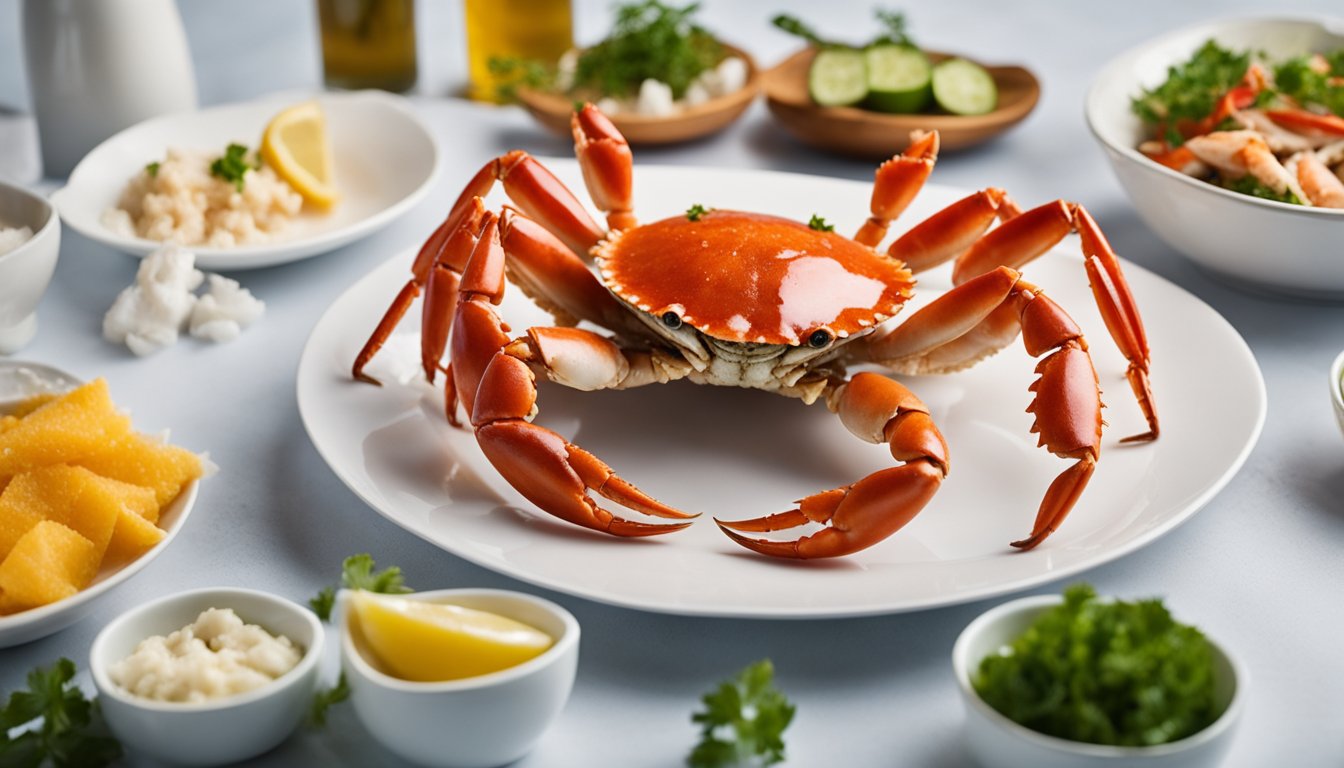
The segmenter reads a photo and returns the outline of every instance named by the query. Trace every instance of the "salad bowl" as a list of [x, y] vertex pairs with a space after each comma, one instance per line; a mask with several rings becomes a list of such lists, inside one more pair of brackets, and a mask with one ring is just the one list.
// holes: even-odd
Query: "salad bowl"
[[1206, 272], [1252, 289], [1325, 300], [1344, 300], [1344, 269], [1340, 268], [1340, 242], [1344, 232], [1344, 211], [1305, 207], [1237, 193], [1178, 172], [1148, 158], [1136, 149], [1149, 136], [1140, 118], [1131, 111], [1131, 99], [1165, 81], [1169, 68], [1185, 62], [1208, 39], [1230, 49], [1263, 51], [1273, 59], [1344, 48], [1344, 21], [1282, 17], [1230, 19], [1199, 24], [1153, 40], [1125, 53], [1108, 63], [1094, 82], [1086, 98], [1086, 118], [1091, 131], [1104, 150], [1115, 173], [1145, 223], [1165, 241]]

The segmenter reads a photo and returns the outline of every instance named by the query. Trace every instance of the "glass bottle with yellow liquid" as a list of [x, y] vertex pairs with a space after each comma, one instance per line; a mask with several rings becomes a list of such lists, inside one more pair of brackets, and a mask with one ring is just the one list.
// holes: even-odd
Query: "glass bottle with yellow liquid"
[[500, 101], [498, 90], [501, 81], [490, 71], [489, 61], [493, 58], [536, 60], [551, 64], [573, 46], [573, 33], [571, 0], [465, 0], [465, 12], [470, 84], [468, 94], [472, 99], [483, 101]]
[[325, 81], [328, 86], [348, 89], [377, 88], [397, 92], [405, 91], [414, 86], [417, 78], [417, 67], [414, 0], [318, 0]]

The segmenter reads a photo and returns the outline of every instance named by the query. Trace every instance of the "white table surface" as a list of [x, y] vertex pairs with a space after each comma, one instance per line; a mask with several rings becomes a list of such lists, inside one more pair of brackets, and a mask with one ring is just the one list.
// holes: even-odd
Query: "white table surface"
[[[447, 96], [463, 72], [459, 2], [421, 7], [423, 83], [416, 107], [449, 148], [445, 177], [428, 200], [388, 230], [319, 259], [241, 275], [244, 284], [269, 303], [263, 323], [229, 345], [209, 346], [189, 340], [151, 358], [137, 359], [100, 338], [101, 315], [133, 274], [136, 262], [68, 232], [53, 285], [41, 306], [39, 335], [22, 357], [109, 379], [115, 397], [147, 431], [170, 427], [179, 444], [207, 451], [223, 470], [204, 484], [194, 517], [175, 543], [137, 577], [100, 602], [89, 618], [51, 638], [0, 652], [0, 692], [17, 688], [28, 668], [67, 655], [85, 666], [90, 639], [111, 617], [141, 601], [194, 586], [237, 585], [265, 589], [301, 601], [334, 579], [346, 554], [369, 550], [382, 564], [399, 564], [416, 587], [497, 586], [540, 593], [572, 609], [584, 626], [582, 661], [573, 696], [558, 723], [519, 766], [676, 766], [697, 738], [689, 716], [703, 690], [750, 661], [770, 656], [799, 714], [786, 735], [791, 766], [957, 766], [969, 762], [958, 741], [962, 715], [948, 660], [953, 639], [971, 618], [1000, 600], [888, 617], [832, 621], [749, 621], [681, 618], [616, 609], [522, 585], [443, 553], [365, 508], [333, 475], [308, 442], [295, 405], [293, 372], [311, 326], [332, 299], [388, 256], [420, 241], [482, 160], [514, 146], [547, 155], [568, 155], [568, 145], [544, 134], [520, 111], [474, 106]], [[912, 31], [924, 46], [971, 52], [986, 61], [1023, 62], [1043, 79], [1042, 103], [1020, 128], [986, 147], [940, 158], [934, 180], [965, 187], [1002, 186], [1028, 204], [1063, 197], [1086, 203], [1121, 254], [1179, 284], [1223, 313], [1247, 340], [1262, 366], [1269, 391], [1269, 417], [1261, 441], [1238, 477], [1193, 520], [1140, 552], [1085, 574], [1103, 594], [1166, 596], [1172, 608], [1242, 655], [1252, 675], [1249, 706], [1229, 765], [1339, 765], [1344, 759], [1344, 653], [1339, 652], [1344, 581], [1344, 449], [1328, 403], [1324, 375], [1344, 340], [1344, 308], [1260, 297], [1215, 283], [1158, 240], [1136, 217], [1083, 123], [1082, 100], [1089, 81], [1108, 58], [1152, 35], [1216, 15], [1265, 11], [1252, 2], [1007, 3], [986, 1], [921, 5], [912, 15]], [[318, 87], [316, 32], [311, 3], [182, 2], [204, 104], [243, 99], [277, 89]], [[637, 151], [638, 162], [770, 168], [861, 179], [871, 179], [871, 164], [817, 154], [789, 139], [758, 103], [741, 122], [715, 138], [679, 148]], [[796, 46], [766, 23], [772, 12], [792, 9], [829, 33], [861, 39], [871, 31], [868, 2], [707, 2], [702, 21], [771, 64]], [[392, 765], [395, 759], [371, 743], [347, 706], [323, 733], [300, 732], [258, 765]], [[0, 103], [26, 112], [16, 0], [0, 0]], [[32, 184], [37, 169], [30, 120], [0, 116], [0, 176]], [[589, 40], [605, 27], [607, 1], [578, 2], [579, 40]], [[1327, 13], [1334, 3], [1299, 3], [1300, 11]]]

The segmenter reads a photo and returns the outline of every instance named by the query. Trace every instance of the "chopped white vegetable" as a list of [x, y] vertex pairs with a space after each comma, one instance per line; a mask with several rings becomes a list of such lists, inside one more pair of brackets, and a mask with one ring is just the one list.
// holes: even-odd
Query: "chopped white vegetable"
[[190, 320], [192, 335], [217, 341], [230, 340], [262, 314], [265, 306], [235, 281], [212, 274], [209, 293], [199, 299], [194, 293], [206, 277], [194, 267], [194, 254], [169, 243], [143, 259], [138, 269], [135, 282], [120, 293], [104, 317], [103, 332], [105, 338], [114, 343], [124, 343], [135, 355], [144, 356], [174, 344]]
[[705, 103], [713, 97], [708, 88], [697, 79], [689, 85], [685, 94], [682, 100], [685, 106], [690, 107]]
[[563, 54], [557, 62], [557, 67], [555, 87], [558, 91], [569, 91], [573, 86], [574, 80], [580, 53], [578, 49], [570, 49]]
[[242, 330], [261, 317], [265, 310], [265, 304], [256, 298], [236, 281], [212, 273], [209, 277], [209, 291], [199, 298], [190, 316], [190, 332], [192, 336], [218, 342], [230, 341], [238, 337]]
[[135, 283], [122, 291], [104, 317], [103, 332], [106, 339], [115, 343], [124, 343], [136, 355], [143, 356], [174, 344], [196, 301], [193, 290], [202, 283], [203, 274], [194, 268], [194, 255], [174, 245], [168, 245], [145, 257], [138, 268]]
[[746, 86], [748, 71], [746, 63], [742, 58], [735, 56], [730, 56], [721, 61], [715, 71], [717, 76], [719, 91], [713, 95], [726, 95], [737, 91]]
[[623, 110], [620, 103], [616, 99], [609, 97], [604, 97], [597, 102], [595, 106], [604, 114], [610, 116], [627, 110]]
[[670, 85], [651, 78], [643, 81], [639, 91], [636, 110], [639, 114], [657, 116], [664, 116], [674, 114], [677, 110]]

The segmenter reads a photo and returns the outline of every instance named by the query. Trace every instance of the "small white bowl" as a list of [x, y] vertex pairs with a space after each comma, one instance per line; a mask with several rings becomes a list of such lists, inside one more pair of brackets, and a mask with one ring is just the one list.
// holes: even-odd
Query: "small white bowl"
[[0, 257], [0, 355], [12, 354], [30, 342], [37, 330], [36, 309], [50, 282], [60, 250], [61, 222], [53, 206], [45, 199], [21, 188], [0, 182], [0, 227], [29, 227], [34, 234], [28, 241]]
[[982, 660], [1018, 638], [1041, 613], [1063, 602], [1059, 594], [1023, 598], [997, 606], [976, 618], [959, 636], [952, 653], [953, 669], [967, 710], [965, 741], [968, 751], [985, 768], [1157, 768], [1212, 768], [1220, 763], [1229, 750], [1241, 717], [1247, 680], [1246, 670], [1225, 649], [1211, 641], [1217, 678], [1216, 699], [1225, 709], [1215, 722], [1195, 734], [1175, 742], [1148, 747], [1122, 747], [1078, 742], [1042, 734], [1012, 721], [984, 702], [971, 685], [970, 677]]
[[1342, 352], [1335, 359], [1330, 369], [1330, 377], [1329, 384], [1334, 413], [1342, 431], [1344, 431], [1344, 352]]
[[416, 764], [454, 768], [486, 768], [510, 763], [526, 755], [566, 704], [576, 673], [580, 633], [578, 621], [566, 610], [553, 602], [518, 592], [486, 589], [451, 589], [414, 594], [414, 598], [484, 610], [523, 622], [552, 635], [555, 644], [536, 658], [499, 672], [453, 681], [432, 683], [403, 681], [374, 667], [348, 609], [349, 592], [340, 593], [341, 657], [355, 711], [370, 733], [387, 749]]
[[1344, 211], [1303, 207], [1235, 193], [1162, 166], [1136, 150], [1141, 141], [1149, 137], [1140, 119], [1130, 111], [1131, 99], [1166, 80], [1168, 67], [1187, 61], [1194, 51], [1210, 38], [1234, 50], [1262, 50], [1275, 59], [1344, 47], [1344, 20], [1287, 17], [1227, 19], [1192, 26], [1138, 46], [1108, 63], [1094, 82], [1086, 99], [1086, 121], [1105, 151], [1118, 178], [1145, 223], [1173, 248], [1183, 253], [1201, 268], [1248, 287], [1318, 299], [1344, 300], [1344, 269], [1340, 269], [1341, 240], [1344, 236]]
[[[109, 623], [96, 637], [90, 650], [90, 670], [99, 694], [101, 710], [111, 731], [129, 749], [177, 765], [216, 765], [244, 760], [272, 749], [292, 732], [309, 710], [315, 690], [324, 641], [324, 627], [311, 611], [283, 598], [263, 592], [237, 588], [212, 588], [179, 593], [138, 606]], [[212, 607], [233, 609], [245, 622], [259, 625], [273, 634], [289, 637], [304, 653], [298, 665], [268, 685], [242, 694], [200, 704], [158, 702], [136, 697], [115, 684], [108, 675], [109, 666], [131, 654], [138, 643], [151, 636], [167, 635], [192, 623], [202, 611]]]

